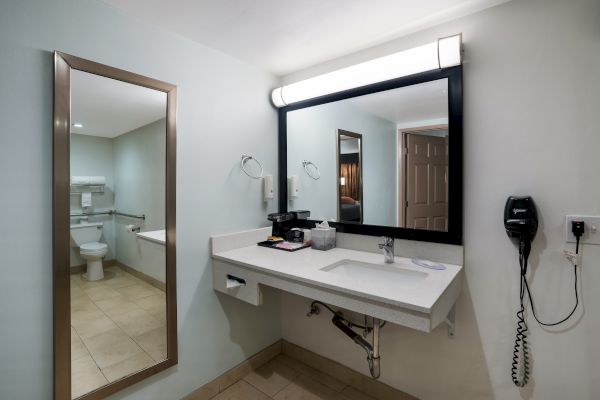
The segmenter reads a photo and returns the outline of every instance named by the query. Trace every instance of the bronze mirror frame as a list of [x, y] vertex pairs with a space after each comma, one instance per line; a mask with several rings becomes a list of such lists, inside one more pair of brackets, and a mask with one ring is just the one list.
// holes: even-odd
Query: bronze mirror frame
[[[336, 182], [337, 186], [337, 221], [344, 223], [352, 223], [363, 224], [364, 207], [363, 190], [363, 143], [362, 134], [352, 132], [342, 129], [337, 129], [336, 132], [336, 162], [337, 178]], [[359, 182], [360, 214], [360, 222], [352, 221], [344, 221], [341, 217], [341, 205], [342, 207], [341, 198], [342, 194], [341, 183], [341, 175], [342, 177], [341, 168], [341, 135], [358, 139], [359, 143], [358, 150], [359, 148]]]
[[71, 70], [77, 70], [164, 92], [167, 94], [166, 127], [166, 289], [167, 331], [167, 356], [165, 360], [115, 381], [79, 397], [80, 400], [92, 400], [101, 399], [168, 368], [178, 364], [177, 336], [176, 259], [176, 99], [177, 87], [171, 84], [60, 52], [54, 52], [54, 99], [53, 122], [53, 298], [54, 328], [53, 332], [54, 358], [54, 400], [71, 400], [70, 288], [70, 137], [71, 117], [70, 82]]

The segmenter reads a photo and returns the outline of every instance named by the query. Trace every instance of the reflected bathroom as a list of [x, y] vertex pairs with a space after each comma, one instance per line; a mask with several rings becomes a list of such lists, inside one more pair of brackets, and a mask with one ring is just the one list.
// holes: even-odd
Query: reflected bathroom
[[79, 71], [73, 71], [71, 79], [72, 119], [70, 141], [71, 190], [70, 201], [71, 354], [72, 398], [76, 398], [140, 370], [147, 368], [166, 358], [165, 235], [166, 93]]

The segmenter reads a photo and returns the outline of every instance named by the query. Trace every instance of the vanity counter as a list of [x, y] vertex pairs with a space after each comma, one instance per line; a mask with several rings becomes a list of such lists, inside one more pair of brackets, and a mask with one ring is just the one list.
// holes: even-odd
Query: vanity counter
[[[323, 251], [308, 248], [293, 252], [289, 252], [257, 246], [256, 233], [252, 236], [249, 230], [250, 237], [242, 240], [233, 236], [229, 238], [240, 246], [236, 248], [222, 248], [217, 241], [225, 239], [226, 235], [213, 238], [214, 289], [229, 294], [256, 305], [261, 303], [260, 285], [270, 286], [309, 298], [324, 301], [334, 305], [428, 332], [445, 319], [455, 303], [461, 288], [463, 266], [443, 263], [445, 270], [435, 270], [415, 265], [410, 258], [396, 257], [394, 264], [385, 264], [382, 254], [339, 248]], [[359, 264], [364, 263], [368, 267], [359, 273], [363, 280], [343, 269], [336, 273], [331, 270], [344, 261]], [[241, 279], [243, 285], [227, 285], [227, 279]], [[376, 269], [370, 277], [369, 268]], [[399, 271], [402, 275], [393, 275]]]
[[398, 285], [392, 280], [383, 280], [379, 282], [360, 281], [341, 274], [335, 274], [321, 269], [345, 260], [349, 260], [384, 266], [383, 255], [379, 254], [339, 248], [323, 251], [308, 248], [293, 252], [271, 249], [254, 245], [213, 254], [213, 258], [288, 279], [296, 280], [316, 286], [334, 290], [404, 308], [429, 313], [444, 291], [459, 275], [462, 270], [461, 266], [445, 264], [446, 270], [433, 270], [414, 265], [410, 258], [396, 257], [391, 267], [428, 274], [423, 279], [411, 285], [407, 284]]

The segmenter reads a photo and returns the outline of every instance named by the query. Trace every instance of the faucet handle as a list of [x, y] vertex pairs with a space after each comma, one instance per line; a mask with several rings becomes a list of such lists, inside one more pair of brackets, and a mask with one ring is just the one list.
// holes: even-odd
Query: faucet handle
[[384, 237], [386, 236], [382, 237], [384, 241], [384, 243], [379, 244], [379, 248], [382, 249], [385, 247], [390, 247], [394, 245], [394, 239], [390, 237]]

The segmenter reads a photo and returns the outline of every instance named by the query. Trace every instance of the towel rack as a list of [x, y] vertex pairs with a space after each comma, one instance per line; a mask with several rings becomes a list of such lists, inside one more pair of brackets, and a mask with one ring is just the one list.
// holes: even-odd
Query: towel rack
[[[242, 155], [241, 160], [241, 168], [246, 175], [254, 179], [258, 179], [262, 178], [263, 174], [263, 169], [262, 165], [257, 159], [252, 156], [248, 155]], [[255, 175], [250, 172], [246, 169], [246, 164], [252, 160], [257, 164], [260, 169], [259, 175]]]
[[99, 193], [104, 193], [105, 187], [105, 185], [83, 185], [74, 184], [70, 185], [70, 193], [71, 195], [75, 195], [80, 194], [84, 192]]
[[[304, 169], [308, 176], [314, 180], [319, 180], [321, 176], [318, 166], [311, 161], [305, 159], [302, 163]], [[308, 166], [312, 166], [312, 170], [308, 168], [310, 167]]]

